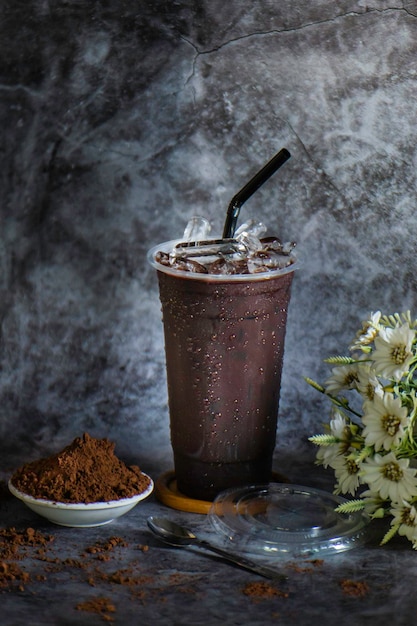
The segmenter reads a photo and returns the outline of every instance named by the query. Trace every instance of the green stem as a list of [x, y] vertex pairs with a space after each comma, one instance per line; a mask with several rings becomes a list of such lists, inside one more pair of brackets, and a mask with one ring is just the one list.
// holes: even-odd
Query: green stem
[[361, 414], [352, 409], [349, 405], [347, 400], [341, 400], [335, 396], [331, 394], [327, 393], [324, 387], [308, 377], [304, 377], [304, 379], [308, 384], [321, 393], [329, 398], [335, 405], [348, 411], [359, 418], [362, 418]]
[[333, 404], [348, 411], [352, 414], [360, 418], [362, 417], [360, 413], [357, 412], [349, 406], [349, 404], [347, 400], [341, 400], [335, 396], [324, 391], [323, 393], [331, 400]]

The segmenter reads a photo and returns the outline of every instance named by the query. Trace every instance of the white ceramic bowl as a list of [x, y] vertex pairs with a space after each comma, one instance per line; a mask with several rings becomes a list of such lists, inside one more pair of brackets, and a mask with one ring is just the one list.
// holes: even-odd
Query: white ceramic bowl
[[130, 511], [133, 507], [152, 493], [154, 486], [152, 479], [146, 475], [149, 479], [150, 483], [146, 490], [139, 494], [132, 497], [113, 501], [90, 503], [86, 504], [82, 503], [64, 503], [40, 499], [35, 498], [20, 491], [14, 487], [10, 480], [8, 484], [9, 489], [13, 495], [22, 501], [32, 510], [55, 524], [72, 527], [92, 527], [107, 524]]

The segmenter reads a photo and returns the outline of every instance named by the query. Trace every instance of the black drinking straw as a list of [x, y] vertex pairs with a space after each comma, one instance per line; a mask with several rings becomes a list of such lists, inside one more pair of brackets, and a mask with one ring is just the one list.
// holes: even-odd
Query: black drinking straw
[[223, 238], [233, 238], [241, 206], [287, 161], [291, 156], [288, 150], [283, 148], [233, 197], [228, 207], [223, 233]]

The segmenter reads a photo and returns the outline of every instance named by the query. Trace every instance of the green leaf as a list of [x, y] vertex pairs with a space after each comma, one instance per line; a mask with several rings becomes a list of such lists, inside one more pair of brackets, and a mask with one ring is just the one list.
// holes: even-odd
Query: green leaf
[[325, 359], [324, 360], [325, 363], [340, 365], [345, 365], [352, 364], [357, 362], [357, 359], [351, 358], [353, 357], [344, 356], [340, 356], [336, 355], [338, 356], [332, 356]]
[[325, 393], [325, 388], [321, 385], [310, 378], [308, 377], [304, 377], [304, 380], [310, 385], [317, 390], [322, 393]]
[[356, 458], [356, 462], [359, 464], [360, 463], [366, 458], [373, 455], [374, 451], [374, 448], [369, 446], [364, 446], [360, 451]]
[[386, 509], [383, 507], [379, 507], [379, 508], [375, 510], [372, 514], [370, 514], [371, 519], [380, 519], [384, 518], [387, 513]]
[[340, 439], [332, 435], [322, 434], [318, 434], [320, 435], [315, 435], [308, 438], [308, 440], [316, 445], [323, 446], [328, 446], [336, 444], [340, 442]]
[[348, 513], [346, 514], [357, 512], [365, 509], [365, 502], [361, 499], [355, 499], [342, 504], [336, 507], [335, 511], [339, 513]]
[[379, 545], [383, 545], [389, 542], [397, 533], [400, 527], [400, 524], [395, 524], [391, 526], [391, 527], [384, 536]]

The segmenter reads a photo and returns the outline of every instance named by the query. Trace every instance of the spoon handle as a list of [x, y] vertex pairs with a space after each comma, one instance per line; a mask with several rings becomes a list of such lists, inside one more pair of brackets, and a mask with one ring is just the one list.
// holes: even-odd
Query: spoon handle
[[279, 579], [284, 580], [288, 577], [272, 568], [255, 563], [255, 562], [240, 555], [233, 554], [204, 540], [199, 540], [194, 542], [194, 545], [198, 545], [200, 547], [213, 552], [221, 556], [225, 559], [241, 567], [258, 574], [266, 578], [273, 579]]

